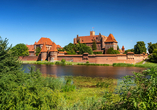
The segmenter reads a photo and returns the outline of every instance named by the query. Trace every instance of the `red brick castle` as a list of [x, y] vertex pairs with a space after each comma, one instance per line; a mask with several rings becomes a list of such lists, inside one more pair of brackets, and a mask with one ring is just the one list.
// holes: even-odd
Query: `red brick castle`
[[97, 50], [101, 51], [99, 50], [105, 51], [105, 54], [109, 48], [113, 47], [114, 50], [117, 50], [117, 43], [118, 43], [112, 34], [108, 34], [110, 35], [108, 37], [103, 35], [102, 36], [100, 32], [99, 35], [95, 35], [95, 31], [90, 31], [90, 35], [88, 36], [78, 36], [78, 34], [76, 38], [74, 38], [74, 44], [79, 43], [77, 42], [83, 43], [87, 44], [86, 45], [91, 47], [92, 49], [93, 42], [95, 39]]

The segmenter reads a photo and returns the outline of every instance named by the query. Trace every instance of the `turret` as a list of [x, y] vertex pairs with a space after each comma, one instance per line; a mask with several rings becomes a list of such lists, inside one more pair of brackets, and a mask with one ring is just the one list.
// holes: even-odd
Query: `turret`
[[45, 61], [47, 58], [47, 50], [45, 42], [43, 46], [42, 45], [41, 54], [41, 61]]
[[52, 62], [57, 60], [57, 54], [58, 52], [57, 47], [55, 43], [53, 43], [50, 49], [50, 61]]

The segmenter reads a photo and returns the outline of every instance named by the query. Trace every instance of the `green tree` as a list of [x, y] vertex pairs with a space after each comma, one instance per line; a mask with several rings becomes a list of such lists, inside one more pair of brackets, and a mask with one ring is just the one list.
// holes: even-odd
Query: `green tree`
[[108, 49], [106, 53], [108, 54], [112, 54], [111, 53], [113, 49], [112, 47]]
[[70, 43], [63, 48], [63, 49], [68, 52], [74, 54], [75, 54], [75, 45], [71, 43]]
[[117, 45], [117, 50], [119, 50], [119, 45]]
[[134, 53], [137, 54], [142, 54], [144, 51], [146, 54], [146, 50], [145, 43], [142, 41], [138, 41], [136, 45], [134, 47]]
[[41, 50], [41, 48], [39, 47], [36, 48], [36, 54], [35, 52], [36, 56], [38, 56]]
[[112, 50], [110, 54], [119, 54], [121, 53], [117, 50]]
[[28, 47], [24, 44], [20, 44], [22, 43], [18, 44], [11, 49], [16, 55], [17, 53], [17, 56], [28, 56], [29, 54]]
[[82, 54], [86, 52], [90, 54], [92, 54], [93, 53], [91, 47], [87, 46], [86, 44], [78, 43], [75, 45], [75, 50], [80, 52], [78, 53], [81, 54]]
[[92, 46], [92, 50], [97, 50], [96, 43], [95, 39], [94, 38]]
[[127, 52], [134, 52], [134, 49], [127, 49], [129, 50], [125, 50], [124, 54], [127, 54]]
[[149, 43], [148, 44], [148, 49], [149, 53], [153, 53], [154, 49], [157, 49], [157, 43], [152, 44], [151, 42]]

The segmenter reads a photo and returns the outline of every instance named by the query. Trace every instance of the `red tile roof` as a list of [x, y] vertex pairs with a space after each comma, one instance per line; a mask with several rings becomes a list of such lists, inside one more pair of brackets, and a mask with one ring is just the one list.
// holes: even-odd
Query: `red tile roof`
[[116, 40], [112, 34], [110, 34], [105, 42], [118, 42]]
[[36, 44], [34, 45], [43, 44], [45, 43], [47, 45], [52, 45], [53, 42], [52, 42], [50, 38], [41, 37], [39, 41], [34, 43]]
[[58, 51], [57, 48], [56, 44], [54, 43], [53, 43], [49, 51], [51, 52]]
[[[80, 38], [80, 43], [93, 43], [93, 39], [97, 40], [95, 39], [98, 38], [99, 35], [93, 35], [91, 36], [82, 36], [78, 37]], [[104, 37], [106, 36], [101, 35]]]
[[34, 45], [27, 45], [26, 43], [27, 48], [28, 46], [29, 51], [34, 51]]
[[47, 52], [46, 44], [44, 42], [44, 45], [42, 47], [41, 52]]
[[57, 48], [61, 48], [61, 49], [63, 48], [59, 45], [56, 45]]

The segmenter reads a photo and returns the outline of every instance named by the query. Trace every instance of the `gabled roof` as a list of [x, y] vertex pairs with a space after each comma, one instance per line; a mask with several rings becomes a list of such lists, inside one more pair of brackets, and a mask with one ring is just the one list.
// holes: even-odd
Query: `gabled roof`
[[61, 48], [62, 50], [62, 47], [60, 45], [56, 45], [56, 48]]
[[44, 44], [45, 43], [47, 45], [52, 45], [53, 41], [52, 43], [51, 39], [43, 37], [41, 37], [39, 41], [34, 43], [34, 45], [40, 44]]
[[49, 51], [51, 52], [58, 51], [57, 48], [56, 44], [54, 43], [53, 43]]
[[109, 34], [109, 35], [105, 42], [116, 42], [117, 44], [117, 42], [113, 35], [111, 34]]
[[41, 52], [47, 52], [46, 44], [44, 42], [44, 45], [42, 47]]
[[[100, 36], [98, 35], [94, 35], [90, 36], [79, 36], [80, 40], [80, 43], [93, 43], [93, 39], [97, 40], [96, 39]], [[105, 36], [101, 35], [104, 37], [107, 37]]]
[[27, 45], [26, 43], [26, 47], [27, 46], [29, 51], [34, 51], [34, 45]]

